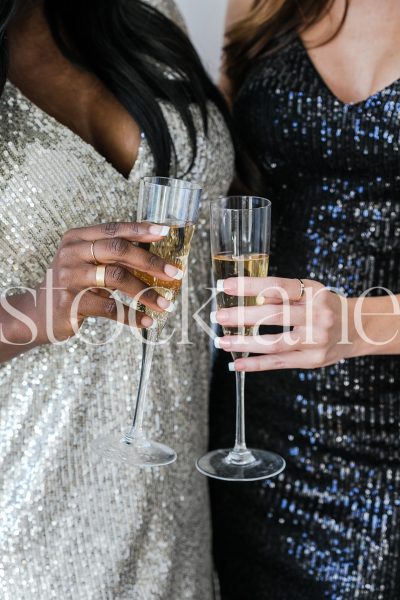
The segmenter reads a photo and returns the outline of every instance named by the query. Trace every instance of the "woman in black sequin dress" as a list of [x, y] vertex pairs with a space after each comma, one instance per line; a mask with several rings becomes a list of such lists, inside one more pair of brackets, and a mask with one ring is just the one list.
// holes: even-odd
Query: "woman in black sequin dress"
[[[248, 155], [261, 177], [249, 180], [253, 191], [273, 200], [273, 236], [271, 274], [285, 279], [261, 281], [253, 295], [277, 283], [286, 289], [291, 300], [289, 340], [299, 340], [295, 346], [266, 336], [267, 347], [251, 341], [234, 349], [257, 351], [257, 357], [235, 361], [236, 370], [256, 371], [247, 377], [247, 435], [249, 445], [276, 451], [287, 459], [287, 470], [275, 480], [246, 484], [212, 481], [215, 557], [224, 600], [397, 600], [400, 596], [400, 372], [399, 307], [399, 296], [389, 297], [384, 289], [371, 290], [364, 302], [363, 313], [376, 313], [359, 318], [367, 338], [356, 321], [357, 298], [374, 286], [400, 293], [400, 25], [400, 7], [397, 1], [352, 0], [343, 24], [344, 2], [262, 0], [231, 32], [227, 59], [234, 96], [234, 115]], [[223, 337], [215, 368], [211, 404], [211, 448], [230, 447], [234, 433], [234, 378], [227, 368], [233, 341]], [[282, 325], [282, 308], [270, 302], [271, 293], [264, 293], [265, 305], [253, 310], [274, 326]], [[321, 291], [312, 308], [309, 328], [304, 327], [309, 295], [296, 302], [301, 287], [297, 278], [302, 278], [309, 293]], [[339, 344], [347, 316], [349, 321], [349, 344]], [[346, 314], [341, 312], [342, 300], [323, 286], [330, 286], [345, 295]], [[312, 325], [316, 343], [310, 346], [305, 338]], [[225, 291], [235, 293], [235, 281], [226, 280]], [[217, 319], [221, 324], [224, 311], [217, 311]]]

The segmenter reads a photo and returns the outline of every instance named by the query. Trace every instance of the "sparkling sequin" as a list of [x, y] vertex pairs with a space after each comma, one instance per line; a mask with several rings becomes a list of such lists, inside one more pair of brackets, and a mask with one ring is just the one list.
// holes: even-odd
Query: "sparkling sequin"
[[[137, 388], [141, 355], [141, 343], [127, 330], [111, 344], [95, 346], [111, 336], [116, 327], [106, 320], [88, 319], [82, 329], [82, 337], [61, 345], [36, 349], [0, 366], [0, 600], [48, 600], [52, 598], [67, 600], [134, 600], [209, 599], [213, 597], [207, 481], [195, 474], [194, 459], [206, 450], [209, 360], [209, 340], [190, 316], [208, 299], [209, 256], [207, 199], [226, 192], [233, 175], [233, 153], [227, 130], [216, 108], [209, 105], [210, 131], [207, 139], [202, 132], [200, 114], [194, 109], [200, 151], [189, 177], [203, 184], [205, 191], [199, 227], [193, 242], [187, 293], [190, 305], [187, 341], [182, 336], [182, 317], [180, 306], [165, 329], [168, 335], [175, 331], [169, 343], [157, 349], [151, 381], [146, 426], [150, 436], [174, 446], [179, 456], [177, 463], [165, 469], [144, 470], [108, 465], [91, 454], [90, 443], [95, 435], [124, 431], [131, 418], [131, 402]], [[140, 177], [154, 173], [153, 160], [144, 137], [129, 181], [77, 136], [38, 109], [8, 82], [0, 103], [0, 288], [38, 285], [58, 246], [63, 233], [70, 228], [108, 221], [134, 219]], [[186, 172], [190, 158], [190, 145], [184, 127], [175, 110], [163, 105], [179, 160], [178, 173]], [[153, 3], [164, 9], [172, 3], [162, 0]]]
[[[247, 423], [249, 444], [275, 450], [287, 459], [287, 471], [275, 481], [243, 486], [212, 483], [216, 550], [224, 600], [251, 598], [271, 600], [398, 600], [400, 587], [400, 416], [399, 357], [361, 357], [319, 370], [249, 374], [247, 388]], [[257, 191], [272, 199], [273, 231], [271, 270], [275, 275], [315, 279], [355, 297], [371, 286], [383, 286], [399, 293], [400, 271], [400, 200], [399, 153], [400, 81], [357, 104], [344, 104], [335, 98], [318, 75], [299, 40], [255, 66], [239, 96], [235, 109], [238, 126], [245, 132], [264, 175], [265, 186]], [[234, 382], [225, 369], [226, 357], [220, 355], [216, 369], [212, 402], [212, 447], [230, 444], [233, 436]]]

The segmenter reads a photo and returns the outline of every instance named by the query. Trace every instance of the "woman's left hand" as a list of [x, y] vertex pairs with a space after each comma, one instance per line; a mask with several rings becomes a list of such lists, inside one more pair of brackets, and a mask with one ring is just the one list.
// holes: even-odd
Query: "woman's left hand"
[[293, 329], [278, 334], [260, 335], [233, 335], [216, 338], [215, 346], [229, 352], [259, 354], [254, 357], [237, 359], [230, 368], [237, 371], [259, 371], [283, 369], [310, 369], [322, 367], [356, 355], [358, 338], [355, 331], [353, 314], [355, 301], [333, 293], [320, 283], [310, 280], [293, 279], [269, 277], [265, 278], [232, 278], [219, 282], [218, 289], [223, 288], [225, 294], [235, 296], [256, 296], [256, 306], [219, 309], [211, 319], [225, 327], [235, 327], [268, 325], [281, 326]]

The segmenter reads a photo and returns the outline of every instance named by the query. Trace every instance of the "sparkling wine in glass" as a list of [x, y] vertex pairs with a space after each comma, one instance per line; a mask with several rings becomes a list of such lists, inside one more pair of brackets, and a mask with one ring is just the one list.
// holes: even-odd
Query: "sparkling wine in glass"
[[[231, 254], [221, 253], [212, 257], [213, 278], [216, 281], [238, 276], [253, 277], [266, 277], [268, 274], [269, 260], [269, 254], [252, 254], [241, 256], [236, 256]], [[226, 294], [222, 292], [218, 298], [218, 308], [226, 308], [237, 307], [238, 305], [249, 306], [255, 305], [255, 298], [249, 296], [237, 297]], [[254, 327], [242, 326], [235, 327], [226, 325], [223, 329], [225, 335], [253, 335]]]
[[[136, 222], [148, 222], [170, 226], [168, 235], [160, 241], [140, 245], [149, 251], [185, 272], [187, 267], [191, 242], [197, 220], [202, 190], [198, 185], [187, 181], [160, 177], [152, 177], [141, 180]], [[124, 435], [112, 435], [97, 439], [94, 444], [95, 450], [107, 459], [116, 462], [123, 462], [139, 466], [160, 466], [169, 464], [175, 461], [177, 456], [175, 451], [164, 444], [147, 439], [143, 429], [143, 421], [146, 403], [146, 394], [149, 381], [154, 350], [169, 315], [167, 312], [159, 313], [139, 303], [138, 308], [153, 318], [154, 322], [153, 326], [143, 331], [141, 371], [136, 401], [133, 408], [133, 424]], [[173, 303], [180, 292], [183, 280], [164, 281], [144, 272], [134, 270], [134, 275]]]
[[[271, 204], [269, 200], [257, 197], [233, 196], [211, 202], [211, 245], [213, 274], [214, 282], [232, 277], [264, 277], [268, 275], [271, 227]], [[285, 469], [285, 460], [275, 453], [260, 449], [247, 448], [245, 438], [245, 372], [236, 372], [236, 434], [234, 447], [230, 449], [220, 449], [212, 451], [198, 459], [196, 465], [201, 473], [213, 478], [230, 481], [248, 481], [266, 479], [277, 475]], [[255, 305], [257, 298], [243, 295], [233, 296], [220, 292], [217, 297], [218, 308], [245, 307]], [[258, 328], [246, 326], [240, 316], [237, 327], [223, 327], [224, 335], [255, 335]], [[238, 353], [232, 352], [233, 359], [247, 357], [249, 353]]]
[[[180, 222], [166, 218], [163, 222], [164, 225], [168, 225], [170, 229], [168, 235], [159, 241], [150, 243], [140, 243], [141, 247], [160, 257], [166, 262], [175, 266], [185, 273], [186, 270], [190, 247], [195, 228], [194, 222]], [[165, 281], [157, 278], [148, 273], [136, 269], [131, 272], [139, 279], [155, 290], [161, 295], [173, 303], [179, 294], [182, 286], [182, 280]], [[153, 318], [156, 323], [160, 333], [169, 315], [167, 312], [161, 313], [154, 311], [141, 304], [141, 309]]]

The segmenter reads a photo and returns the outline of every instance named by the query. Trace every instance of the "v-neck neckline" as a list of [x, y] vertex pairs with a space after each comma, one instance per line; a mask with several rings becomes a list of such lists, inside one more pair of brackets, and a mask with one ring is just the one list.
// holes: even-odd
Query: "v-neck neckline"
[[303, 52], [308, 64], [322, 85], [335, 102], [345, 107], [356, 107], [361, 106], [383, 95], [391, 89], [395, 85], [400, 82], [400, 77], [399, 77], [381, 89], [375, 92], [366, 98], [355, 102], [346, 102], [340, 99], [329, 86], [317, 68], [308, 51], [300, 35], [298, 35], [297, 38], [298, 43]]
[[87, 142], [77, 133], [41, 108], [21, 91], [16, 85], [9, 80], [7, 80], [6, 85], [10, 86], [10, 88], [40, 116], [50, 122], [68, 135], [94, 156], [98, 160], [100, 159], [114, 175], [116, 177], [125, 183], [129, 183], [135, 171], [142, 152], [145, 136], [143, 132], [140, 133], [140, 141], [135, 161], [128, 175], [128, 176], [123, 175], [112, 163], [91, 144]]

